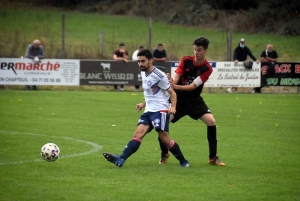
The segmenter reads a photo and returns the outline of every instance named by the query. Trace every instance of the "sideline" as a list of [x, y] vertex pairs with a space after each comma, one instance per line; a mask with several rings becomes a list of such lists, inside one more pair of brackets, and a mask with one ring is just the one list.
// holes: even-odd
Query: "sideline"
[[[72, 140], [76, 142], [88, 144], [92, 146], [93, 148], [90, 150], [86, 152], [84, 152], [73, 154], [59, 156], [59, 159], [64, 158], [76, 157], [80, 156], [87, 155], [100, 151], [102, 148], [102, 146], [93, 142], [87, 141], [69, 137], [59, 136], [51, 136], [51, 137], [64, 139], [68, 140]], [[27, 163], [35, 162], [39, 162], [44, 161], [43, 159], [39, 158], [40, 159], [29, 160], [13, 162], [1, 162], [0, 160], [0, 166], [3, 165], [17, 165]], [[8, 134], [23, 135], [42, 136], [48, 136], [50, 135], [40, 134], [28, 133], [16, 132], [0, 130], [0, 134]]]

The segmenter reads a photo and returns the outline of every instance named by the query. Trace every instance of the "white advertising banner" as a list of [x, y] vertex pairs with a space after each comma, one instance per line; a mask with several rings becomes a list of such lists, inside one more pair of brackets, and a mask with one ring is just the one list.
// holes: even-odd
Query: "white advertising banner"
[[50, 59], [44, 59], [37, 63], [30, 59], [18, 59], [4, 58], [0, 58], [0, 85], [56, 85], [79, 86], [80, 64], [79, 60], [72, 60]]
[[[260, 63], [253, 62], [253, 64], [252, 69], [246, 69], [243, 64], [243, 62], [239, 62], [236, 64], [233, 62], [209, 62], [213, 68], [213, 71], [208, 80], [205, 84], [204, 87], [259, 87], [260, 85], [261, 74], [260, 71]], [[179, 62], [174, 62], [172, 65], [171, 74], [172, 78], [174, 74], [177, 66], [178, 66]]]

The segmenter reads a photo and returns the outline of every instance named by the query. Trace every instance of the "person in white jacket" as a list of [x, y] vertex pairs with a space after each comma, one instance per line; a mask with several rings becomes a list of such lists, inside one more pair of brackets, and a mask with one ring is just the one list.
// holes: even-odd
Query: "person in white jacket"
[[140, 45], [137, 50], [135, 50], [132, 56], [132, 60], [137, 61], [138, 60], [137, 55], [140, 51], [144, 49], [145, 48], [141, 45]]
[[[139, 60], [138, 59], [138, 56], [137, 56], [140, 51], [144, 49], [144, 46], [140, 45], [137, 50], [135, 50], [132, 56], [132, 60], [135, 61]], [[139, 91], [140, 85], [135, 85], [136, 92], [137, 91]]]

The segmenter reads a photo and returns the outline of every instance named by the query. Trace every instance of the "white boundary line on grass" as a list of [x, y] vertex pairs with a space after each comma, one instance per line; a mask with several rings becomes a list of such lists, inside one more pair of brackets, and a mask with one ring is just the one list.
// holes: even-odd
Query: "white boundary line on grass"
[[[91, 154], [100, 151], [102, 148], [102, 146], [93, 142], [77, 139], [69, 137], [59, 136], [50, 136], [56, 138], [60, 138], [70, 140], [91, 145], [93, 148], [90, 150], [86, 152], [77, 153], [75, 154], [63, 155], [59, 157], [59, 159], [63, 158], [67, 158], [81, 156]], [[3, 165], [17, 165], [25, 163], [38, 162], [45, 161], [40, 158], [38, 159], [30, 160], [14, 162], [1, 162], [0, 160], [0, 166]], [[16, 132], [0, 130], [0, 134], [10, 134], [23, 135], [42, 136], [48, 136], [50, 135], [40, 134], [28, 133]]]

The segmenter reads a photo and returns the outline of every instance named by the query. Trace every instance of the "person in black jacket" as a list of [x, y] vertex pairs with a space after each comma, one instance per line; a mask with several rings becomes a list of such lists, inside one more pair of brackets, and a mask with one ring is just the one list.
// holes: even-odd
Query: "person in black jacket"
[[[244, 38], [242, 38], [239, 43], [237, 47], [235, 48], [233, 58], [235, 63], [244, 61], [248, 60], [247, 59], [248, 54], [252, 59], [258, 63], [260, 61], [256, 59], [256, 57], [252, 54], [251, 50], [244, 44], [246, 43]], [[232, 93], [234, 88], [235, 91], [237, 91], [237, 87], [231, 87], [226, 90], [230, 93]]]
[[273, 46], [272, 44], [268, 44], [265, 50], [263, 50], [260, 56], [261, 66], [261, 67], [266, 66], [268, 67], [267, 75], [262, 75], [262, 86], [253, 88], [252, 91], [252, 93], [261, 93], [261, 89], [266, 85], [266, 78], [272, 74], [273, 73], [275, 73], [274, 70], [275, 63], [277, 62], [278, 55], [276, 51], [274, 49], [273, 51]]

